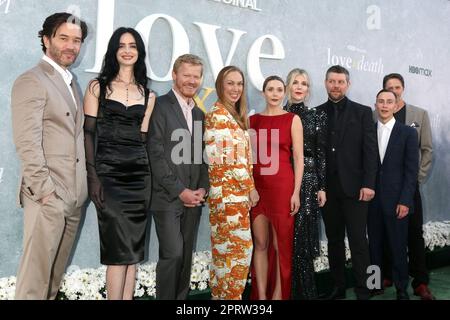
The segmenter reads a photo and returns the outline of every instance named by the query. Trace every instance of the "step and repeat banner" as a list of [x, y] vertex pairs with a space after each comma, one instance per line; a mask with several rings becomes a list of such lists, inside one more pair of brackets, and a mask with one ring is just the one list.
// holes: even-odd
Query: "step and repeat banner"
[[[431, 121], [434, 146], [434, 160], [429, 180], [422, 186], [425, 221], [448, 220], [449, 214], [450, 166], [450, 77], [450, 23], [450, 0], [400, 0], [396, 1], [378, 0], [124, 0], [0, 0], [0, 266], [0, 277], [15, 274], [22, 248], [23, 217], [21, 209], [16, 206], [16, 193], [20, 166], [12, 140], [10, 101], [11, 87], [17, 76], [37, 63], [43, 54], [37, 34], [45, 18], [55, 12], [65, 11], [75, 13], [88, 23], [89, 33], [77, 61], [72, 70], [78, 79], [83, 93], [89, 80], [95, 77], [100, 70], [109, 37], [115, 29], [121, 26], [135, 27], [146, 41], [148, 56], [147, 64], [151, 87], [159, 95], [166, 93], [171, 87], [171, 65], [178, 55], [189, 52], [204, 58], [205, 70], [202, 88], [196, 99], [199, 106], [207, 112], [215, 100], [214, 81], [221, 67], [232, 64], [244, 70], [247, 79], [249, 104], [252, 112], [258, 112], [265, 108], [260, 90], [265, 77], [275, 74], [285, 78], [290, 69], [297, 67], [304, 68], [310, 73], [312, 85], [309, 106], [316, 106], [327, 99], [324, 83], [325, 72], [330, 65], [341, 64], [350, 71], [351, 85], [348, 95], [351, 99], [373, 107], [375, 96], [381, 87], [383, 75], [393, 72], [401, 73], [405, 79], [405, 101], [428, 110]], [[86, 211], [71, 263], [83, 267], [99, 267], [99, 245], [97, 219], [94, 207], [90, 205]], [[208, 208], [204, 208], [197, 243], [197, 250], [209, 250]], [[149, 238], [148, 261], [157, 261], [157, 238], [152, 224]]]

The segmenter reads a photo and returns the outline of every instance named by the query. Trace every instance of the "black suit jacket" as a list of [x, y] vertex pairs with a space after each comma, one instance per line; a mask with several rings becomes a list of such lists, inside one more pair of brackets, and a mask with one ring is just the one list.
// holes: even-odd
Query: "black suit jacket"
[[[375, 183], [377, 164], [377, 145], [376, 132], [373, 124], [371, 108], [357, 103], [348, 99], [340, 117], [339, 125], [341, 129], [337, 138], [337, 143], [333, 150], [331, 143], [331, 133], [328, 126], [328, 139], [326, 156], [327, 164], [334, 155], [332, 154], [336, 152], [336, 159], [337, 173], [341, 182], [344, 193], [350, 197], [359, 197], [360, 188], [365, 187], [375, 190]], [[317, 107], [320, 110], [324, 110], [327, 114], [327, 121], [330, 121], [332, 114], [327, 102]], [[328, 177], [334, 173], [328, 173]]]
[[393, 127], [382, 164], [378, 152], [378, 167], [376, 183], [376, 194], [370, 206], [371, 210], [380, 207], [385, 215], [395, 215], [397, 205], [401, 204], [410, 208], [409, 213], [413, 212], [413, 201], [418, 175], [419, 157], [418, 136], [416, 130], [401, 123], [397, 120]]
[[203, 160], [204, 145], [203, 141], [204, 123], [204, 113], [196, 106], [192, 109], [193, 129], [191, 136], [184, 116], [175, 94], [170, 90], [167, 94], [157, 98], [149, 126], [149, 136], [147, 140], [147, 146], [152, 173], [152, 187], [151, 210], [177, 210], [184, 207], [179, 195], [185, 188], [194, 189], [203, 188], [208, 191], [209, 185], [207, 164]]

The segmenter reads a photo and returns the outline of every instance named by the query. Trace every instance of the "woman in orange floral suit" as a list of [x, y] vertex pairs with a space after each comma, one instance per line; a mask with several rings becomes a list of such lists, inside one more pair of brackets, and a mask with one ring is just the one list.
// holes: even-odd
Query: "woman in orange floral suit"
[[210, 188], [208, 200], [210, 215], [212, 254], [212, 262], [210, 274], [210, 285], [213, 299], [235, 300], [240, 299], [245, 288], [251, 260], [253, 247], [250, 226], [250, 208], [257, 204], [259, 197], [254, 185], [252, 174], [251, 151], [250, 141], [248, 131], [248, 121], [244, 77], [242, 71], [234, 66], [227, 66], [220, 71], [215, 84], [218, 100], [207, 114], [205, 118], [205, 148], [209, 163], [209, 174]]

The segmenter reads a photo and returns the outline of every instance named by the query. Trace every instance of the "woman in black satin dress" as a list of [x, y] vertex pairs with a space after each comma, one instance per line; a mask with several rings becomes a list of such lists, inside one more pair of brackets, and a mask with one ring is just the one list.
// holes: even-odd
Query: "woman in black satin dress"
[[133, 299], [136, 273], [136, 264], [144, 259], [145, 238], [147, 222], [147, 213], [151, 192], [151, 179], [149, 162], [145, 143], [148, 129], [148, 124], [156, 97], [147, 88], [144, 44], [140, 36], [134, 29], [122, 27], [116, 30], [110, 39], [100, 75], [89, 83], [84, 100], [85, 124], [85, 143], [88, 177], [89, 196], [96, 206], [98, 218], [101, 250], [101, 263], [107, 265], [106, 278], [107, 299]]
[[301, 119], [303, 126], [304, 150], [304, 171], [300, 195], [302, 205], [299, 212], [295, 217], [292, 281], [292, 297], [307, 300], [317, 299], [318, 295], [314, 275], [314, 259], [320, 255], [319, 231], [321, 218], [320, 208], [326, 203], [325, 182], [326, 167], [325, 158], [326, 130], [326, 114], [315, 109], [307, 107], [304, 102], [308, 98], [310, 85], [309, 77], [306, 71], [301, 69], [293, 69], [288, 75], [286, 83], [288, 100], [285, 110], [297, 114]]

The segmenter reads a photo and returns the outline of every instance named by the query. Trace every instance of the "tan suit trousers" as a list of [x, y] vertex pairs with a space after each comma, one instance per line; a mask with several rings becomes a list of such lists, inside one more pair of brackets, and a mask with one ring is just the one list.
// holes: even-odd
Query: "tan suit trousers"
[[55, 299], [59, 289], [62, 278], [68, 259], [70, 255], [80, 220], [81, 212], [81, 208], [69, 205], [56, 195], [53, 195], [45, 205], [30, 199], [26, 194], [22, 193], [21, 198], [24, 209], [24, 226], [23, 247], [24, 249], [17, 276], [15, 298], [21, 300], [38, 300]]

